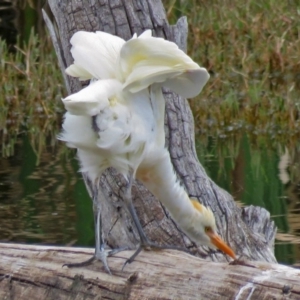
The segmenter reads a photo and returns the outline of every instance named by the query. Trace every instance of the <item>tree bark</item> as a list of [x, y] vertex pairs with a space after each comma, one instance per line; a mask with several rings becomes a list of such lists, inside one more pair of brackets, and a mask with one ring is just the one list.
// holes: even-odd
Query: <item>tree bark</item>
[[108, 275], [100, 262], [86, 268], [72, 269], [61, 266], [65, 263], [85, 260], [93, 254], [93, 249], [6, 244], [0, 244], [1, 263], [0, 268], [0, 299], [18, 300], [23, 299], [37, 300], [92, 299], [110, 299], [115, 300], [122, 299], [126, 300], [135, 299], [141, 300], [152, 299], [160, 300], [165, 299], [188, 300], [199, 299], [211, 300], [220, 299], [224, 300], [269, 299], [300, 299], [300, 271], [276, 264], [249, 261], [237, 262], [235, 264], [208, 262], [182, 252], [173, 250], [155, 251], [143, 251], [132, 264], [128, 265], [121, 271], [124, 261], [134, 252], [130, 251], [123, 251], [108, 260], [114, 276]]
[[[274, 222], [270, 220], [270, 214], [263, 208], [253, 206], [241, 208], [236, 205], [232, 197], [225, 191], [216, 185], [208, 176], [198, 160], [195, 149], [194, 136], [194, 120], [188, 102], [180, 97], [166, 90], [166, 117], [165, 121], [166, 141], [176, 173], [190, 196], [198, 199], [202, 203], [211, 208], [215, 216], [219, 233], [230, 245], [235, 251], [237, 255], [241, 255], [251, 260], [257, 260], [271, 262], [276, 262], [274, 255], [274, 239], [276, 231]], [[177, 43], [181, 49], [186, 49], [187, 27], [187, 18], [180, 18], [176, 25], [172, 26], [168, 24], [163, 6], [160, 0], [134, 0], [130, 1], [116, 0], [87, 1], [73, 0], [68, 1], [56, 0], [48, 0], [48, 14], [53, 13], [53, 26], [48, 18], [47, 23], [53, 40], [62, 71], [73, 62], [70, 52], [70, 38], [78, 30], [94, 31], [99, 30], [120, 36], [127, 41], [135, 33], [139, 34], [146, 29], [152, 29], [155, 36], [160, 36]], [[133, 189], [133, 200], [139, 217], [147, 235], [151, 240], [163, 244], [185, 247], [196, 255], [215, 261], [222, 261], [229, 259], [219, 252], [213, 252], [205, 247], [198, 247], [181, 232], [162, 205], [139, 182], [135, 182]], [[116, 174], [114, 170], [108, 170], [102, 177], [100, 187], [108, 199], [103, 205], [104, 229], [108, 245], [112, 248], [127, 245], [134, 247], [138, 242], [136, 231], [131, 219], [122, 207], [122, 200], [120, 189], [125, 180]], [[82, 88], [81, 83], [75, 78], [65, 76], [68, 91], [73, 93]], [[90, 194], [97, 193], [98, 188], [92, 186], [84, 173], [83, 176]], [[151, 255], [147, 254], [148, 258], [152, 260]], [[184, 272], [189, 270], [183, 267]]]

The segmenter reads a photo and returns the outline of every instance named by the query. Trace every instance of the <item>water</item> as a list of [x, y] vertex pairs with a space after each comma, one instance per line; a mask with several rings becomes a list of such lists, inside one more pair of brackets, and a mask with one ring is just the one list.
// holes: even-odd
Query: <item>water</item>
[[[93, 246], [94, 241], [93, 230], [93, 221], [91, 203], [80, 175], [77, 171], [78, 165], [73, 152], [66, 150], [64, 143], [59, 143], [45, 147], [38, 159], [27, 136], [23, 135], [18, 140], [15, 150], [15, 156], [8, 158], [0, 158], [0, 241], [10, 242], [61, 245]], [[291, 150], [278, 147], [261, 147], [254, 146], [244, 134], [234, 139], [197, 138], [197, 149], [200, 160], [210, 177], [219, 185], [231, 193], [239, 205], [257, 205], [262, 206], [269, 210], [278, 228], [275, 253], [279, 262], [291, 265], [299, 263], [300, 258], [299, 243], [300, 239], [299, 204], [300, 187], [298, 183], [300, 172], [298, 160], [299, 153], [296, 149]]]
[[90, 201], [83, 182], [77, 170], [76, 160], [65, 151], [65, 146], [61, 143], [53, 147], [47, 146], [41, 154], [37, 165], [37, 157], [30, 144], [28, 137], [24, 135], [18, 142], [15, 151], [15, 156], [7, 159], [1, 158], [0, 163], [0, 229], [0, 240], [27, 243], [62, 245], [80, 245], [93, 246], [93, 225]]
[[300, 166], [298, 161], [299, 153], [297, 149], [289, 149], [281, 147], [277, 144], [272, 144], [266, 140], [259, 145], [255, 145], [249, 141], [247, 136], [243, 134], [233, 140], [217, 140], [213, 138], [209, 139], [205, 147], [198, 145], [198, 153], [201, 162], [207, 171], [208, 175], [219, 185], [232, 194], [235, 200], [241, 205], [253, 205], [265, 207], [271, 214], [271, 216], [278, 228], [275, 245], [275, 254], [278, 261], [282, 263], [291, 265], [298, 263], [300, 258], [299, 247], [300, 240], [299, 197], [300, 192], [299, 177]]

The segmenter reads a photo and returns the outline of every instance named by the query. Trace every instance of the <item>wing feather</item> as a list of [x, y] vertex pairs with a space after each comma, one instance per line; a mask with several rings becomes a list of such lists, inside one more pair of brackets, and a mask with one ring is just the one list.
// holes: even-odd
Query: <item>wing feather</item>
[[91, 116], [97, 115], [99, 112], [109, 106], [109, 99], [119, 92], [123, 88], [120, 82], [111, 78], [106, 80], [100, 80], [93, 82], [88, 86], [76, 93], [70, 95], [62, 100], [64, 104], [67, 111], [74, 115]]
[[193, 97], [199, 94], [209, 78], [209, 74], [205, 68], [202, 68], [187, 55], [174, 43], [165, 40], [161, 38], [153, 38], [146, 35], [142, 38], [133, 39], [129, 41], [122, 47], [120, 55], [120, 67], [124, 78], [126, 78], [123, 88], [133, 92], [137, 92], [146, 88], [155, 83], [160, 83], [164, 86], [168, 87], [179, 94], [188, 98]]
[[84, 80], [94, 78], [100, 79], [117, 78], [116, 69], [116, 65], [121, 48], [125, 42], [124, 40], [116, 36], [103, 32], [89, 32], [79, 31], [74, 34], [70, 41], [72, 45], [71, 52], [75, 63], [66, 69], [66, 73], [71, 76], [78, 77]]

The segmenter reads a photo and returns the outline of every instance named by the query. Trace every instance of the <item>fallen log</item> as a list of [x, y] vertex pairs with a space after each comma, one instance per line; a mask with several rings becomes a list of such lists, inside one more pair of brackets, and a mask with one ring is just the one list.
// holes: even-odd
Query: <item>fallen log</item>
[[230, 264], [206, 261], [183, 252], [173, 250], [151, 251], [143, 251], [134, 262], [126, 266], [123, 271], [121, 270], [125, 260], [134, 252], [130, 251], [123, 251], [108, 259], [113, 275], [108, 275], [99, 261], [90, 266], [82, 268], [71, 268], [63, 267], [63, 264], [88, 259], [92, 254], [94, 249], [63, 247], [41, 246], [14, 244], [0, 244], [1, 263], [0, 268], [0, 299], [20, 300], [25, 299], [37, 300], [66, 299], [137, 299], [141, 300], [146, 299], [207, 299], [233, 299], [237, 300], [250, 299], [300, 299], [300, 270], [295, 269], [276, 264], [254, 261], [236, 261]]

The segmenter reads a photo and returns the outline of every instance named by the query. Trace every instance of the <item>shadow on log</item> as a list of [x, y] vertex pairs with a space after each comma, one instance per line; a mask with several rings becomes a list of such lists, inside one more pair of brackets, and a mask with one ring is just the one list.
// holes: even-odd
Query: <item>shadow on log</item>
[[249, 261], [232, 264], [208, 262], [182, 252], [173, 250], [153, 252], [143, 251], [133, 263], [126, 266], [122, 273], [121, 268], [127, 258], [131, 255], [133, 251], [124, 251], [109, 259], [109, 263], [114, 276], [108, 275], [99, 261], [89, 268], [71, 269], [61, 266], [65, 263], [87, 259], [92, 255], [93, 250], [82, 248], [51, 247], [11, 244], [0, 244], [1, 265], [0, 270], [0, 299], [9, 299], [14, 300], [25, 299], [38, 300], [45, 299], [49, 300], [80, 299], [140, 299], [177, 299], [203, 299], [207, 300], [214, 299], [300, 299], [300, 271], [276, 264]]

